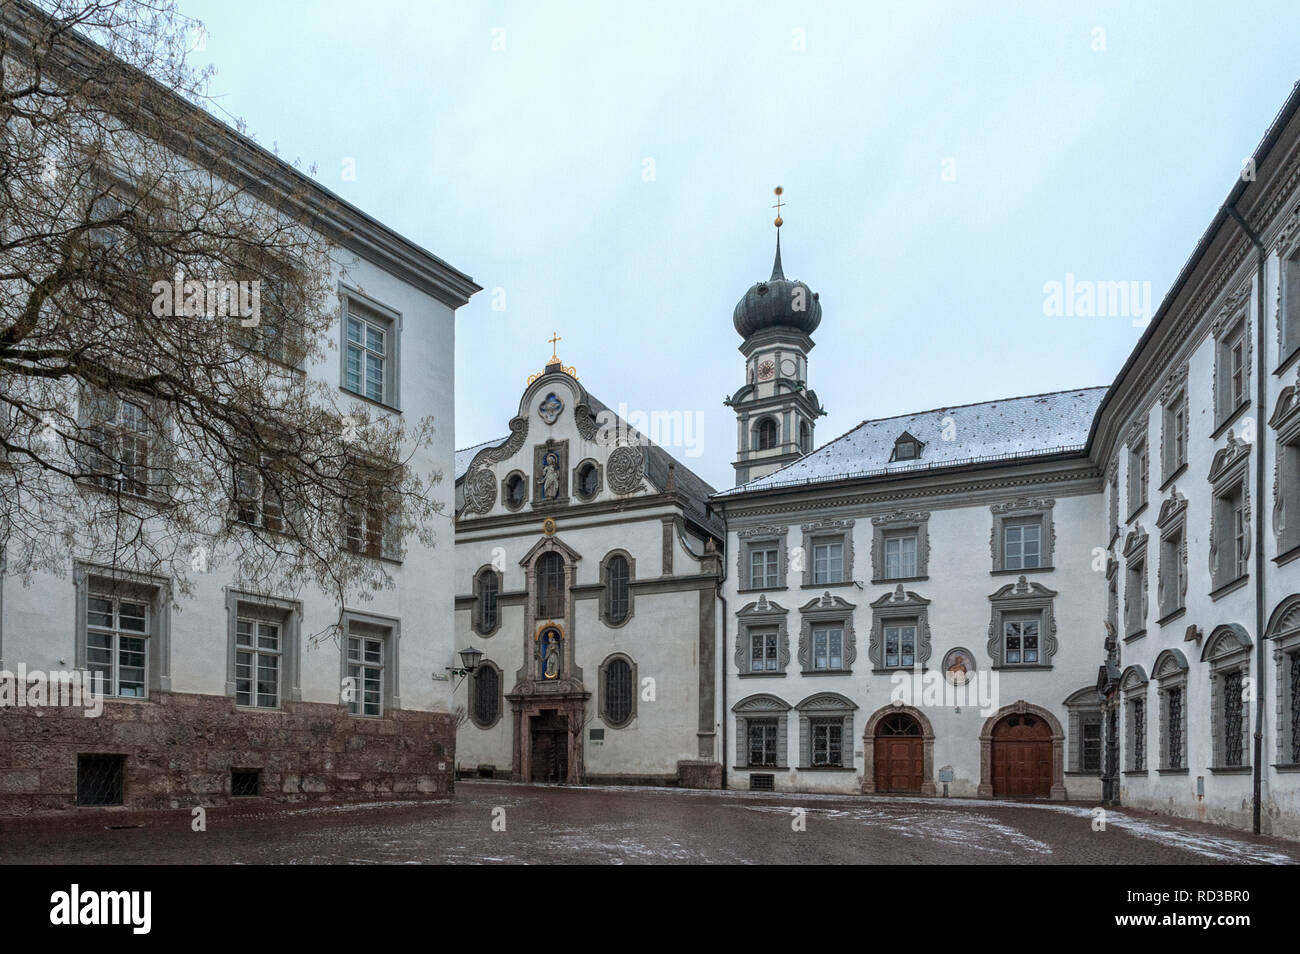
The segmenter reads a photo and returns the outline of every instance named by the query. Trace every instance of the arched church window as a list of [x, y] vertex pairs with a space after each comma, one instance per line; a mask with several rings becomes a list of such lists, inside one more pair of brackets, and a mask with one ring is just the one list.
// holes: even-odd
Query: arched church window
[[615, 555], [607, 563], [607, 619], [613, 623], [621, 623], [627, 618], [629, 610], [629, 565], [625, 556]]
[[555, 552], [547, 552], [540, 557], [536, 565], [536, 614], [539, 619], [554, 619], [562, 616], [564, 612], [564, 564], [561, 555]]
[[759, 423], [757, 431], [758, 433], [758, 450], [765, 450], [774, 448], [777, 444], [777, 426], [775, 421], [771, 418], [767, 418]]
[[478, 590], [479, 610], [477, 624], [477, 631], [481, 634], [488, 634], [496, 630], [498, 619], [499, 580], [495, 571], [489, 568], [480, 572], [478, 579]]
[[525, 503], [527, 490], [524, 478], [521, 474], [515, 473], [506, 478], [505, 497], [507, 506], [513, 509], [518, 509]]
[[811, 452], [812, 448], [812, 437], [810, 425], [806, 421], [800, 423], [800, 449], [803, 454], [807, 454]]
[[499, 698], [500, 680], [498, 670], [490, 663], [482, 662], [473, 674], [471, 708], [471, 713], [474, 723], [481, 727], [489, 727], [497, 721], [500, 703]]
[[605, 668], [605, 697], [604, 716], [607, 722], [615, 726], [623, 725], [631, 718], [633, 711], [633, 672], [630, 664], [625, 658], [613, 658]]
[[595, 463], [588, 461], [579, 466], [577, 477], [577, 487], [578, 495], [586, 500], [595, 496], [599, 489], [599, 471]]

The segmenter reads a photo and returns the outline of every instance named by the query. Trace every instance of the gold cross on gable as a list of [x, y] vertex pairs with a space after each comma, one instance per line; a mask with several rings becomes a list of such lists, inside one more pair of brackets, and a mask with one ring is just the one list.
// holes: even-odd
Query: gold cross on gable
[[774, 193], [777, 197], [777, 201], [773, 207], [777, 210], [777, 216], [774, 222], [775, 226], [779, 228], [783, 223], [781, 213], [784, 203], [781, 197], [783, 194], [783, 187], [779, 186], [774, 188]]
[[552, 343], [553, 349], [553, 358], [557, 357], [556, 356], [556, 343], [560, 340], [564, 340], [557, 333], [553, 331], [553, 337], [547, 340]]

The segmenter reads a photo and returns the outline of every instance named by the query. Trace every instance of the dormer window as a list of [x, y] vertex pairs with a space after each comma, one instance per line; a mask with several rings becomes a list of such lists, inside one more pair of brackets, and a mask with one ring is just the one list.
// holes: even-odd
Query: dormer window
[[896, 440], [891, 460], [896, 461], [916, 460], [920, 458], [923, 443], [905, 431]]

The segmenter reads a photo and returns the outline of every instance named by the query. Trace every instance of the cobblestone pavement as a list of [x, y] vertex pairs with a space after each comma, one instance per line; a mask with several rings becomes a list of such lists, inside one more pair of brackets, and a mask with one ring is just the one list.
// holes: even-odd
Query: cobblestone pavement
[[[459, 781], [454, 797], [436, 800], [321, 806], [207, 811], [207, 831], [192, 832], [189, 811], [61, 820], [6, 820], [0, 830], [0, 863], [98, 864], [103, 863], [705, 863], [1023, 863], [1150, 864], [1300, 863], [1300, 844], [1122, 809], [1107, 811], [1105, 831], [1093, 831], [1092, 805], [973, 800], [707, 792], [644, 788], [531, 786], [498, 782]], [[797, 830], [797, 809], [803, 809], [804, 831]]]

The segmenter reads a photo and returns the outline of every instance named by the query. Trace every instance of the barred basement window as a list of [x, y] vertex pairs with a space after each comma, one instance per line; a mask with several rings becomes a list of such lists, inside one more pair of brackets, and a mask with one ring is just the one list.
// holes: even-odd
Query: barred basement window
[[607, 618], [612, 623], [621, 623], [627, 618], [629, 610], [628, 586], [629, 582], [629, 567], [627, 559], [619, 554], [610, 559], [607, 568], [608, 603]]
[[82, 806], [99, 806], [122, 805], [124, 801], [124, 777], [125, 755], [79, 755], [77, 761], [77, 805]]
[[1168, 769], [1181, 769], [1183, 765], [1182, 715], [1183, 703], [1181, 687], [1167, 690], [1167, 709]]
[[749, 777], [751, 790], [760, 791], [774, 791], [774, 776], [771, 774], [751, 774]]
[[615, 726], [621, 725], [629, 720], [632, 713], [633, 691], [633, 678], [631, 666], [626, 660], [616, 658], [610, 662], [606, 668], [605, 717], [608, 722]]
[[778, 721], [765, 719], [746, 719], [749, 759], [748, 764], [752, 766], [777, 766], [777, 735]]
[[1243, 673], [1240, 670], [1223, 674], [1224, 706], [1224, 753], [1226, 766], [1235, 767], [1243, 765], [1243, 698]]
[[537, 596], [536, 613], [538, 619], [556, 619], [564, 614], [564, 562], [560, 554], [555, 552], [547, 552], [539, 558], [536, 565], [536, 592]]
[[260, 770], [232, 770], [231, 777], [231, 796], [235, 798], [250, 797], [255, 797], [259, 795], [260, 779]]
[[843, 724], [841, 719], [814, 721], [811, 726], [812, 738], [812, 765], [817, 766], [834, 766], [838, 767], [843, 765], [842, 750], [842, 738]]
[[1146, 755], [1146, 716], [1144, 699], [1136, 699], [1132, 702], [1133, 734], [1133, 757], [1132, 762], [1134, 771], [1143, 771], [1146, 767], [1145, 759]]
[[276, 622], [239, 618], [236, 623], [236, 654], [235, 667], [236, 703], [241, 706], [276, 709], [280, 704], [281, 642], [281, 626]]
[[475, 723], [481, 727], [492, 726], [497, 720], [499, 712], [499, 676], [495, 667], [490, 664], [481, 664], [474, 674], [473, 685], [473, 716]]

